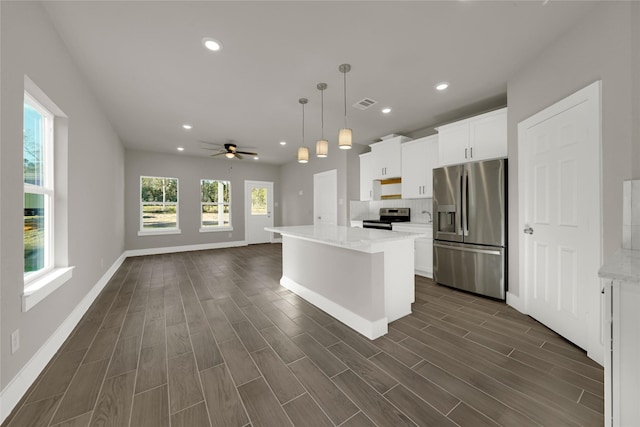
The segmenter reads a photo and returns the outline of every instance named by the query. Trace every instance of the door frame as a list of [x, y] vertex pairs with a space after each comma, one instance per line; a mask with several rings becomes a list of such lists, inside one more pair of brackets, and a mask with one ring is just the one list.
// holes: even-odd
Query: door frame
[[317, 217], [316, 208], [317, 195], [316, 190], [317, 190], [316, 179], [322, 176], [329, 176], [333, 178], [333, 182], [335, 185], [335, 213], [334, 224], [337, 225], [338, 221], [338, 202], [337, 169], [333, 169], [322, 172], [314, 173], [314, 183], [313, 212], [313, 222], [315, 226]]
[[[261, 185], [270, 186], [271, 198], [267, 202], [267, 209], [271, 208], [271, 215], [272, 227], [275, 222], [274, 209], [275, 204], [274, 197], [274, 182], [268, 181], [244, 180], [244, 215], [245, 221], [244, 226], [245, 230], [245, 242], [250, 245], [249, 232], [249, 219], [251, 215], [250, 210], [252, 205], [248, 203], [250, 191], [249, 193], [249, 187], [252, 185]], [[273, 233], [269, 241], [273, 242]]]
[[[602, 175], [602, 107], [601, 86], [602, 82], [598, 80], [518, 123], [518, 236], [519, 259], [518, 264], [519, 296], [511, 295], [507, 302], [511, 305], [512, 300], [516, 309], [529, 315], [529, 299], [530, 291], [525, 275], [525, 247], [526, 243], [522, 233], [525, 226], [525, 212], [524, 155], [528, 151], [524, 149], [525, 134], [528, 129], [565, 111], [579, 104], [587, 102], [591, 103], [589, 114], [598, 116], [594, 120], [596, 131], [594, 136], [597, 140], [598, 170], [593, 172], [598, 173], [598, 188], [592, 189], [598, 193], [594, 196], [594, 203], [598, 205], [594, 211], [597, 216], [594, 227], [599, 237], [597, 250], [601, 266], [603, 255], [603, 234]], [[604, 347], [602, 331], [602, 320], [604, 304], [599, 288], [600, 280], [596, 277], [599, 289], [592, 289], [590, 294], [591, 298], [587, 298], [587, 315], [585, 320], [587, 324], [587, 355], [600, 364], [604, 364]]]

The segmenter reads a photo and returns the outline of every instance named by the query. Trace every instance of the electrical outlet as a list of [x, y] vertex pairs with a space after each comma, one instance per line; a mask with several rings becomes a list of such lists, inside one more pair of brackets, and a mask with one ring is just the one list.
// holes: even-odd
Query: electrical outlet
[[11, 333], [11, 353], [13, 354], [19, 350], [20, 346], [20, 336], [19, 329], [18, 329]]

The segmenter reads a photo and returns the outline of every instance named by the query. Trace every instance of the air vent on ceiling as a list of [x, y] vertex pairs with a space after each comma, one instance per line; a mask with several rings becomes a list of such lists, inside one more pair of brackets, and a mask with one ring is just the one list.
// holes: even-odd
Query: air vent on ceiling
[[361, 110], [366, 110], [378, 102], [369, 98], [365, 98], [352, 105], [352, 106]]

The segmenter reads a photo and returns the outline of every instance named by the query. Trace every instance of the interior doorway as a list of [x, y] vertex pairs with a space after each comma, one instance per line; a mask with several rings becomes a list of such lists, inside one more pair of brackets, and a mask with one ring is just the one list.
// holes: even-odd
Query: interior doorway
[[337, 225], [337, 169], [331, 170], [314, 174], [314, 225]]
[[521, 297], [524, 296], [527, 313], [588, 352], [589, 356], [602, 363], [600, 282], [597, 273], [601, 260], [601, 135], [600, 82], [596, 82], [518, 124], [518, 137], [520, 260]]

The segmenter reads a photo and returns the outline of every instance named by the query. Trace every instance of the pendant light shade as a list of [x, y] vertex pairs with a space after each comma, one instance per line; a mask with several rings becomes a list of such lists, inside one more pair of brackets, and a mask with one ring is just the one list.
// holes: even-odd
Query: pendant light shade
[[297, 157], [299, 163], [308, 163], [309, 159], [309, 150], [308, 148], [303, 146], [298, 148], [298, 152]]
[[304, 144], [304, 139], [305, 135], [304, 128], [305, 123], [304, 122], [304, 106], [308, 103], [308, 99], [304, 98], [299, 98], [299, 102], [302, 106], [302, 146], [298, 150], [297, 159], [299, 163], [307, 163], [309, 160], [309, 149]]
[[319, 158], [326, 158], [328, 155], [328, 141], [324, 137], [324, 90], [328, 87], [326, 83], [318, 83], [317, 88], [321, 93], [321, 139], [316, 142], [316, 156]]
[[343, 73], [344, 79], [344, 127], [339, 131], [338, 140], [338, 145], [340, 149], [350, 149], [352, 146], [352, 130], [347, 127], [347, 118], [346, 95], [346, 74], [350, 71], [351, 67], [350, 64], [343, 64], [339, 66], [339, 71]]

